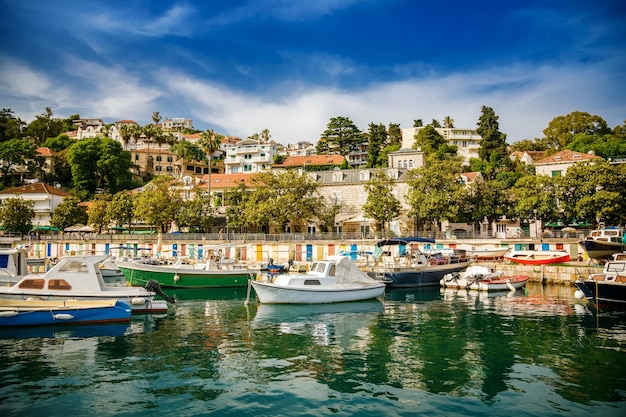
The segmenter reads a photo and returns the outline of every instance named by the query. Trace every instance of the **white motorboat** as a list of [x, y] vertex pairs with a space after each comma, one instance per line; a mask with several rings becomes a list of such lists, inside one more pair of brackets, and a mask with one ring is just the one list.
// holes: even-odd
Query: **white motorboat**
[[[57, 264], [44, 274], [29, 274], [24, 276], [12, 286], [0, 287], [0, 299], [41, 299], [45, 300], [66, 299], [91, 300], [104, 299], [117, 299], [130, 305], [134, 313], [163, 313], [168, 311], [167, 302], [175, 301], [163, 293], [155, 281], [145, 288], [141, 287], [121, 287], [106, 285], [102, 276], [99, 265], [107, 256], [68, 256], [61, 259]], [[154, 299], [157, 294], [166, 300]]]
[[384, 284], [369, 277], [356, 266], [349, 258], [342, 256], [336, 256], [312, 263], [309, 273], [296, 275], [286, 274], [277, 276], [273, 282], [257, 281], [249, 281], [258, 296], [260, 304], [314, 304], [331, 303], [366, 300], [375, 298], [383, 295], [385, 290]]
[[475, 281], [487, 278], [495, 278], [502, 275], [502, 271], [494, 271], [491, 267], [483, 265], [473, 265], [461, 272], [456, 272], [445, 275], [440, 281], [441, 287], [452, 288], [457, 288], [461, 289], [465, 288], [469, 288], [470, 284], [474, 283]]
[[0, 248], [0, 282], [6, 285], [12, 285], [23, 276], [28, 274], [27, 256], [28, 248], [22, 246], [14, 248]]

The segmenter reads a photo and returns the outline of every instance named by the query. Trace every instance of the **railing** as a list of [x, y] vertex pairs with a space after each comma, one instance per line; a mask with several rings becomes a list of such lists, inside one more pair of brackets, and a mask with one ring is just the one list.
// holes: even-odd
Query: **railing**
[[[396, 236], [390, 231], [384, 236], [375, 233], [365, 234], [353, 232], [279, 233], [281, 234], [226, 232], [222, 233], [217, 232], [205, 233], [164, 233], [161, 238], [163, 242], [198, 241], [226, 242], [235, 243], [264, 242], [286, 242], [335, 241], [373, 241]], [[149, 234], [129, 233], [115, 233], [105, 234], [89, 233], [83, 234], [75, 233], [26, 235], [22, 237], [21, 241], [85, 241], [107, 243], [121, 243], [132, 241], [151, 243], [156, 243], [158, 239], [158, 234], [154, 232]], [[508, 239], [512, 240], [541, 239], [526, 232], [519, 236], [513, 236], [499, 237], [495, 232], [491, 235], [464, 232], [455, 234], [448, 232], [426, 232], [415, 234], [417, 236], [439, 240], [485, 239]], [[557, 239], [579, 240], [588, 235], [589, 230], [577, 230], [577, 233], [564, 233], [556, 230], [549, 235], [545, 234], [540, 238], [548, 242]], [[20, 240], [19, 236], [12, 236], [13, 241]]]

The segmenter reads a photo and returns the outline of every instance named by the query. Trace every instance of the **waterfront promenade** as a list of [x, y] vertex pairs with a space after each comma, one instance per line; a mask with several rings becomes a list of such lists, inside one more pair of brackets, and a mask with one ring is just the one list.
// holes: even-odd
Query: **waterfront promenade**
[[[202, 260], [212, 256], [221, 256], [252, 264], [260, 264], [272, 259], [277, 263], [285, 263], [290, 259], [301, 265], [339, 253], [354, 254], [372, 252], [379, 238], [371, 238], [333, 234], [247, 234], [230, 232], [201, 234], [184, 233], [164, 234], [54, 234], [23, 238], [17, 237], [0, 239], [0, 243], [5, 247], [29, 245], [29, 258], [44, 261], [69, 255], [94, 254], [137, 257], [146, 256], [157, 256], [163, 258], [186, 257], [192, 262]], [[578, 243], [580, 236], [572, 237], [498, 239], [494, 238], [468, 239], [447, 238], [443, 235], [433, 244], [424, 244], [423, 250], [500, 248], [505, 247], [520, 250], [532, 249], [549, 250], [564, 250], [570, 253], [572, 261], [566, 264], [539, 266], [526, 266], [493, 261], [493, 266], [507, 274], [528, 274], [531, 281], [550, 283], [571, 283], [579, 277], [602, 271], [598, 265], [590, 265]]]

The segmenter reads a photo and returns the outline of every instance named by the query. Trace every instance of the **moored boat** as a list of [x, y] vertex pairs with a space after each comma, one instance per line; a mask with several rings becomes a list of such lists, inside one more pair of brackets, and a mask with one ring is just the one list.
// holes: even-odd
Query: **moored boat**
[[0, 248], [0, 283], [7, 285], [14, 283], [23, 276], [28, 274], [28, 269], [27, 258], [28, 248], [19, 246], [15, 248]]
[[[68, 256], [63, 258], [48, 271], [44, 274], [29, 274], [23, 277], [12, 286], [0, 287], [0, 299], [19, 299], [36, 298], [48, 300], [55, 300], [72, 298], [82, 300], [116, 299], [130, 305], [134, 313], [164, 313], [168, 311], [167, 301], [172, 302], [174, 301], [161, 291], [157, 283], [151, 282], [149, 288], [109, 286], [105, 284], [100, 271], [99, 265], [106, 256]], [[157, 294], [165, 299], [161, 300], [155, 298]]]
[[77, 324], [91, 324], [125, 322], [130, 321], [131, 313], [131, 308], [128, 304], [120, 302], [114, 299], [102, 300], [12, 300], [0, 299], [0, 326], [20, 327], [31, 326]]
[[142, 286], [151, 280], [156, 280], [162, 287], [177, 288], [213, 288], [236, 287], [245, 287], [250, 279], [254, 278], [256, 271], [249, 269], [247, 265], [229, 264], [225, 266], [218, 265], [210, 261], [200, 265], [194, 265], [184, 264], [179, 257], [174, 264], [148, 264], [132, 262], [117, 262], [118, 266], [130, 284]]
[[481, 291], [502, 291], [509, 290], [514, 291], [525, 286], [529, 278], [527, 275], [517, 275], [513, 276], [503, 276], [479, 279], [469, 285], [469, 289]]
[[504, 256], [505, 259], [512, 262], [528, 265], [541, 265], [566, 262], [570, 261], [570, 256], [568, 252], [564, 251], [549, 251], [527, 250], [513, 250]]
[[479, 260], [488, 260], [501, 259], [509, 250], [508, 246], [504, 248], [493, 248], [473, 249], [469, 249], [466, 251], [468, 258], [478, 261]]
[[608, 228], [591, 231], [589, 235], [585, 239], [578, 242], [583, 248], [590, 259], [599, 260], [611, 259], [614, 254], [619, 253], [626, 250], [626, 235], [624, 229], [616, 227], [614, 228]]
[[260, 303], [265, 304], [316, 304], [358, 301], [372, 299], [384, 295], [385, 285], [370, 278], [357, 267], [349, 258], [341, 256], [335, 256], [313, 263], [308, 273], [295, 275], [287, 274], [277, 276], [273, 282], [255, 281], [249, 281], [256, 293]]
[[431, 255], [426, 254], [419, 249], [418, 245], [424, 243], [434, 243], [435, 240], [417, 237], [405, 237], [382, 240], [377, 243], [372, 261], [358, 266], [370, 277], [384, 283], [389, 287], [412, 287], [437, 286], [444, 275], [461, 271], [467, 268], [470, 264], [464, 254], [453, 249], [447, 254], [435, 253]]
[[574, 294], [577, 299], [581, 299], [585, 298], [594, 304], [610, 304], [626, 306], [626, 252], [622, 253], [614, 254], [614, 259], [605, 263], [602, 273], [592, 274], [586, 279], [579, 279], [574, 283], [578, 290]]
[[482, 265], [471, 265], [466, 270], [445, 275], [440, 281], [440, 286], [448, 288], [459, 288], [457, 289], [469, 288], [470, 284], [483, 279], [500, 277], [503, 273], [500, 271], [494, 271], [491, 267]]

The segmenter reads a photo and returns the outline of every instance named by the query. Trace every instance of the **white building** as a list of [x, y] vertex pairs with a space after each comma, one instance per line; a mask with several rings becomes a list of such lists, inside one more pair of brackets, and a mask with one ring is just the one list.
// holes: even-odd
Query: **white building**
[[39, 229], [44, 230], [49, 227], [52, 214], [56, 208], [69, 194], [59, 189], [44, 183], [37, 182], [18, 187], [4, 190], [0, 192], [0, 202], [10, 198], [21, 198], [27, 201], [32, 201], [34, 204], [34, 216], [32, 220], [33, 230]]
[[249, 173], [256, 173], [264, 171], [271, 168], [275, 155], [277, 154], [276, 145], [269, 143], [262, 143], [261, 141], [250, 139], [245, 139], [233, 144], [226, 149], [226, 155], [224, 161], [224, 169], [226, 174]]
[[[457, 147], [457, 154], [464, 158], [464, 162], [468, 165], [471, 158], [479, 158], [478, 154], [482, 137], [478, 135], [475, 129], [459, 128], [434, 128], [440, 134], [448, 141], [448, 145]], [[402, 148], [412, 149], [414, 142], [416, 133], [424, 127], [414, 127], [401, 129], [402, 135]]]

